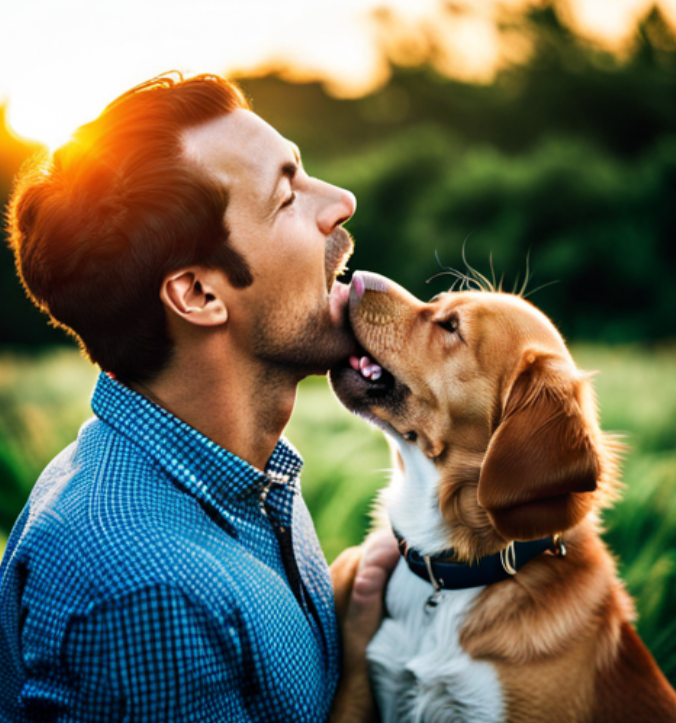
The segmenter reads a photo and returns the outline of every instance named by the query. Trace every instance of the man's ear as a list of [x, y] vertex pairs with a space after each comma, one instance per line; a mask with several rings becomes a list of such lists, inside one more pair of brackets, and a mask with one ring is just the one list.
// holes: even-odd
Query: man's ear
[[218, 270], [195, 266], [173, 272], [164, 278], [160, 292], [160, 297], [167, 309], [186, 321], [199, 326], [217, 326], [225, 323], [228, 318], [228, 311], [224, 296], [225, 283], [223, 279], [223, 272]]
[[561, 532], [580, 522], [592, 508], [592, 493], [596, 488], [600, 472], [599, 457], [595, 448], [591, 426], [595, 422], [584, 417], [590, 412], [582, 402], [582, 385], [589, 383], [573, 372], [566, 364], [556, 360], [530, 355], [532, 360], [513, 383], [504, 408], [502, 419], [491, 439], [482, 466], [478, 489], [478, 502], [487, 510], [493, 527], [507, 540], [531, 540]]

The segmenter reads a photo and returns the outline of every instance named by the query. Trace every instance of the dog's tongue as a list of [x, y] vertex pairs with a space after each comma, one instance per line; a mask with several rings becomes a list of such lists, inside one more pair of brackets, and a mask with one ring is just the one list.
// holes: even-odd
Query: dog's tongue
[[349, 360], [350, 366], [356, 371], [360, 372], [363, 377], [376, 382], [381, 377], [382, 369], [378, 364], [374, 362], [367, 356], [363, 356], [359, 358], [356, 356], [351, 356]]

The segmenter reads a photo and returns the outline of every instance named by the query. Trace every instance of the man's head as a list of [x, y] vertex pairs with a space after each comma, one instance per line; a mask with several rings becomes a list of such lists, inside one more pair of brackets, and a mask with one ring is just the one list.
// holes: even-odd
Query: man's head
[[[119, 97], [96, 120], [78, 130], [71, 141], [49, 158], [34, 159], [19, 179], [10, 204], [10, 232], [20, 274], [30, 296], [58, 324], [75, 333], [92, 361], [130, 383], [152, 379], [169, 364], [182, 329], [210, 328], [217, 324], [241, 325], [243, 318], [257, 326], [265, 352], [291, 363], [288, 347], [303, 340], [304, 331], [297, 324], [283, 328], [278, 311], [297, 308], [304, 321], [315, 315], [312, 327], [325, 329], [313, 340], [320, 344], [337, 338], [332, 356], [345, 353], [347, 334], [335, 320], [329, 325], [328, 296], [324, 287], [322, 312], [317, 314], [301, 291], [308, 286], [308, 277], [295, 276], [306, 260], [293, 243], [308, 238], [310, 205], [315, 210], [315, 233], [322, 231], [322, 254], [341, 247], [333, 260], [347, 252], [350, 241], [335, 230], [355, 209], [352, 196], [304, 175], [288, 143], [249, 110], [246, 99], [235, 85], [214, 75], [183, 80], [180, 76], [152, 80]], [[333, 213], [325, 213], [332, 193], [341, 196]], [[295, 214], [298, 225], [282, 224], [278, 218]], [[288, 285], [296, 277], [299, 303], [292, 305], [296, 285]], [[295, 213], [296, 197], [302, 201], [303, 213]], [[203, 313], [219, 304], [219, 315]], [[307, 358], [308, 366], [315, 368], [317, 360]]]
[[[355, 200], [351, 193], [307, 175], [302, 165], [298, 148], [283, 137], [255, 114], [245, 109], [239, 109], [199, 127], [188, 129], [183, 138], [186, 157], [228, 191], [229, 203], [226, 215], [230, 246], [250, 264], [254, 282], [245, 289], [234, 289], [225, 277], [210, 283], [212, 295], [227, 306], [231, 333], [257, 360], [310, 372], [322, 372], [349, 354], [354, 342], [343, 317], [348, 288], [333, 283], [352, 250], [352, 239], [341, 226], [354, 212]], [[162, 296], [178, 317], [182, 316], [181, 300], [165, 285]], [[194, 305], [186, 319], [199, 323]], [[190, 294], [189, 284], [183, 279], [182, 290]], [[207, 300], [202, 296], [202, 310], [208, 311]]]

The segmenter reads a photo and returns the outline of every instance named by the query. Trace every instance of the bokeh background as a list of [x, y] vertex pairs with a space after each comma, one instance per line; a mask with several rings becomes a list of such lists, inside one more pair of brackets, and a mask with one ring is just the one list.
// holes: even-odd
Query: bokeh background
[[[343, 0], [339, 2], [251, 0], [119, 0], [114, 5], [77, 0], [23, 0], [0, 10], [0, 199], [4, 205], [20, 163], [39, 148], [59, 146], [77, 125], [90, 119], [120, 92], [162, 71], [220, 72], [239, 79], [258, 113], [300, 146], [308, 172], [356, 192], [359, 210], [348, 225], [358, 244], [351, 266], [385, 273], [426, 299], [451, 285], [446, 267], [464, 269], [463, 251], [471, 266], [518, 288], [528, 274], [531, 300], [551, 316], [569, 342], [580, 367], [595, 371], [603, 427], [625, 434], [624, 499], [604, 516], [605, 535], [639, 611], [638, 629], [672, 683], [676, 684], [676, 8], [675, 0]], [[61, 331], [51, 328], [26, 300], [15, 274], [11, 253], [0, 243], [0, 555], [14, 520], [47, 460], [72, 440], [85, 417], [96, 373]], [[375, 492], [387, 482], [388, 452], [380, 434], [343, 412], [322, 378], [304, 381], [287, 434], [305, 456], [304, 491], [328, 559], [364, 537]]]

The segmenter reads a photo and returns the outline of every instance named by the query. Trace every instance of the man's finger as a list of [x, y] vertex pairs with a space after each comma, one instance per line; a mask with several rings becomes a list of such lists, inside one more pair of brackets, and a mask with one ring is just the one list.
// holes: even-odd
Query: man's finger
[[396, 540], [390, 531], [384, 530], [374, 533], [368, 537], [363, 546], [363, 553], [356, 574], [353, 592], [353, 599], [357, 603], [361, 604], [369, 602], [375, 595], [382, 596], [386, 584], [399, 559], [399, 550]]
[[383, 531], [370, 536], [364, 544], [363, 553], [357, 571], [345, 618], [344, 641], [347, 655], [349, 649], [357, 655], [361, 655], [378, 628], [382, 619], [384, 591], [388, 580], [399, 558], [398, 546], [391, 532]]

